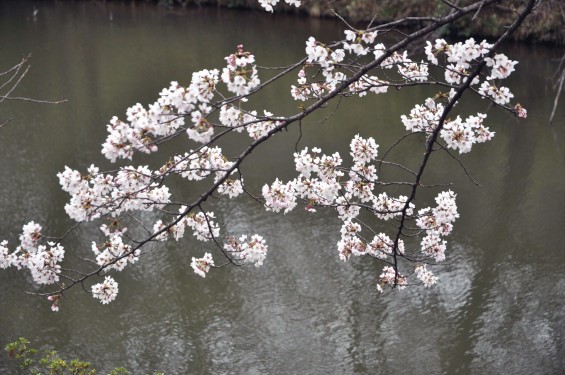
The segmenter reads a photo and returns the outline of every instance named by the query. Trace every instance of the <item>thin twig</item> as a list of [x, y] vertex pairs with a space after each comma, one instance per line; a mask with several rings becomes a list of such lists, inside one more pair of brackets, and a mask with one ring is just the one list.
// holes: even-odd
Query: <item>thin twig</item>
[[549, 124], [551, 125], [553, 121], [557, 108], [559, 99], [565, 82], [565, 68], [563, 68], [561, 72], [561, 74], [557, 84], [557, 92], [554, 99], [553, 107], [549, 120]]
[[55, 101], [36, 99], [25, 97], [16, 97], [4, 96], [0, 96], [1, 101], [0, 102], [4, 100], [14, 100], [31, 102], [35, 103], [48, 104], [59, 104], [67, 102], [68, 100], [66, 99]]
[[460, 166], [464, 171], [467, 177], [471, 182], [477, 186], [481, 186], [471, 175], [466, 167], [460, 159], [440, 143], [436, 141], [436, 144], [440, 146], [440, 148], [444, 150], [448, 155], [458, 162]]

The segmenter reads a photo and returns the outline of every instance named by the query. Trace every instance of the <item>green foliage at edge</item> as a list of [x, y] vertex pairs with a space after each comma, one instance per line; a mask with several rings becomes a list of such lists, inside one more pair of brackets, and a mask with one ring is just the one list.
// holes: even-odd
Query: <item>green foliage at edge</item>
[[[6, 345], [5, 350], [11, 359], [17, 362], [22, 374], [41, 375], [93, 375], [97, 374], [97, 370], [92, 367], [91, 363], [77, 359], [67, 360], [60, 357], [56, 351], [52, 350], [46, 350], [40, 353], [35, 349], [29, 347], [30, 342], [24, 338], [19, 339]], [[109, 375], [131, 375], [131, 372], [121, 366], [110, 371]], [[162, 373], [155, 373], [152, 375], [165, 375]]]

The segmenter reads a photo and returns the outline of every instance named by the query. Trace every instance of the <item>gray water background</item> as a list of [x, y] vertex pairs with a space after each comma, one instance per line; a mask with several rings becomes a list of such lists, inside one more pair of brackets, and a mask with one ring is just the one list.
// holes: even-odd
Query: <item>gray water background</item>
[[[509, 84], [519, 102], [529, 110], [529, 119], [520, 121], [487, 105], [484, 101], [472, 99], [458, 113], [486, 111], [495, 139], [461, 158], [481, 187], [473, 185], [453, 159], [434, 156], [424, 179], [429, 182], [454, 182], [461, 214], [448, 243], [447, 262], [436, 270], [441, 283], [430, 290], [418, 287], [378, 294], [375, 287], [382, 265], [361, 257], [345, 264], [337, 258], [339, 223], [331, 213], [274, 215], [245, 199], [210, 202], [206, 207], [224, 219], [223, 233], [261, 233], [269, 242], [269, 255], [262, 268], [222, 268], [202, 279], [191, 272], [190, 257], [202, 255], [206, 248], [190, 239], [147, 254], [139, 264], [116, 276], [121, 291], [116, 301], [106, 307], [78, 289], [64, 299], [59, 313], [51, 313], [47, 301], [24, 292], [34, 289], [29, 274], [12, 270], [0, 270], [0, 344], [25, 336], [37, 347], [54, 347], [65, 356], [78, 356], [105, 370], [124, 365], [138, 375], [160, 370], [168, 374], [394, 374], [563, 374], [565, 370], [565, 244], [565, 112], [561, 104], [552, 127], [547, 122], [553, 99], [551, 76], [564, 49], [523, 45], [506, 45], [505, 53], [521, 62]], [[33, 219], [55, 235], [72, 225], [63, 208], [69, 197], [60, 190], [56, 174], [66, 166], [84, 170], [93, 162], [105, 168], [113, 167], [99, 154], [109, 119], [135, 103], [150, 104], [172, 79], [188, 84], [192, 71], [224, 66], [224, 59], [240, 42], [255, 53], [259, 65], [286, 65], [304, 56], [304, 41], [310, 34], [322, 40], [339, 39], [344, 28], [339, 22], [282, 15], [197, 8], [168, 10], [144, 3], [62, 2], [0, 2], [1, 71], [32, 52], [32, 69], [15, 93], [41, 99], [69, 99], [66, 104], [50, 105], [7, 101], [0, 106], [0, 121], [12, 117], [11, 123], [0, 130], [0, 238], [15, 244], [22, 225]], [[326, 152], [347, 152], [347, 142], [353, 135], [374, 136], [383, 150], [404, 133], [399, 117], [430, 94], [424, 89], [414, 89], [343, 102], [330, 120], [319, 123], [332, 109], [305, 122], [299, 147], [318, 145]], [[269, 146], [261, 147], [244, 167], [248, 184], [258, 191], [263, 183], [292, 176], [291, 154], [298, 136], [297, 129], [278, 135]], [[278, 114], [294, 113], [298, 107], [288, 94], [290, 79], [268, 91], [254, 104]], [[92, 237], [98, 235], [97, 224], [80, 228], [67, 242], [67, 261], [73, 262], [71, 253], [88, 254]], [[421, 152], [420, 141], [413, 140], [392, 157], [413, 166]], [[180, 152], [191, 146], [185, 139], [172, 143], [165, 153]], [[0, 373], [12, 374], [13, 366], [4, 353], [0, 357]], [[438, 191], [419, 194], [418, 203], [424, 206]], [[223, 145], [232, 154], [244, 145], [240, 141]], [[33, 5], [39, 9], [37, 19], [32, 19]]]

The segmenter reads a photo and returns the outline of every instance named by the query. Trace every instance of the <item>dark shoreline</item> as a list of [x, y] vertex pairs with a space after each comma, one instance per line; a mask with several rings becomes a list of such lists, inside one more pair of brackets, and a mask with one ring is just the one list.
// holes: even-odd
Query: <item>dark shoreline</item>
[[[275, 11], [300, 14], [312, 17], [335, 18], [334, 10], [351, 23], [360, 27], [365, 27], [376, 14], [375, 23], [382, 23], [401, 18], [422, 15], [437, 15], [444, 14], [446, 10], [446, 5], [439, 1], [403, 0], [334, 0], [330, 1], [308, 0], [302, 0], [303, 6], [297, 9], [286, 4], [281, 0], [277, 6]], [[565, 45], [565, 2], [557, 1], [547, 1], [541, 3], [537, 9], [526, 21], [513, 37], [512, 40], [536, 44]], [[503, 2], [505, 6], [496, 5], [479, 13], [473, 22], [469, 17], [454, 24], [444, 30], [445, 35], [464, 37], [473, 36], [490, 38], [500, 35], [515, 16], [514, 10], [518, 10], [522, 2], [518, 0], [510, 0]], [[255, 10], [261, 9], [257, 0], [144, 0], [150, 2], [170, 7], [193, 7], [197, 6]], [[471, 1], [464, 1], [459, 5], [463, 5]], [[127, 2], [122, 0], [116, 2]]]

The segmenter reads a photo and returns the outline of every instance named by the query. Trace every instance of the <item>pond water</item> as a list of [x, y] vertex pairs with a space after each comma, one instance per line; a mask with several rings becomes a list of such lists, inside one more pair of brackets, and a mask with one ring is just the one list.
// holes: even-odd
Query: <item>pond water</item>
[[[24, 293], [33, 289], [29, 275], [12, 269], [0, 271], [0, 345], [23, 335], [37, 347], [54, 347], [66, 356], [85, 358], [104, 370], [123, 365], [138, 375], [160, 370], [168, 374], [349, 374], [468, 374], [556, 374], [565, 372], [565, 155], [565, 111], [561, 105], [552, 126], [547, 123], [554, 97], [551, 78], [563, 49], [509, 44], [504, 52], [520, 62], [509, 86], [530, 114], [525, 122], [490, 108], [484, 101], [472, 100], [460, 112], [488, 111], [488, 123], [497, 134], [492, 142], [481, 145], [461, 159], [482, 186], [474, 186], [453, 159], [434, 156], [425, 181], [454, 182], [461, 216], [448, 243], [448, 261], [436, 270], [441, 282], [437, 287], [377, 293], [376, 284], [382, 265], [360, 257], [344, 264], [336, 257], [340, 223], [330, 213], [273, 215], [246, 199], [208, 202], [206, 207], [224, 219], [223, 233], [260, 233], [269, 241], [269, 255], [262, 268], [222, 268], [201, 279], [190, 269], [191, 256], [201, 256], [207, 247], [189, 240], [148, 253], [139, 264], [116, 276], [121, 292], [114, 304], [102, 305], [82, 291], [75, 290], [63, 300], [60, 313], [51, 313], [46, 300]], [[55, 235], [74, 224], [63, 212], [68, 196], [60, 190], [56, 174], [67, 165], [84, 171], [92, 161], [106, 169], [112, 166], [99, 154], [109, 119], [137, 102], [150, 104], [171, 80], [189, 83], [192, 71], [221, 66], [239, 42], [255, 53], [260, 66], [278, 66], [292, 63], [304, 55], [304, 40], [311, 35], [326, 41], [340, 37], [344, 25], [333, 21], [261, 13], [192, 8], [169, 10], [143, 3], [1, 2], [0, 7], [1, 70], [5, 70], [31, 52], [33, 68], [17, 90], [17, 95], [43, 99], [68, 99], [67, 104], [49, 105], [25, 102], [5, 102], [0, 105], [0, 120], [13, 119], [0, 130], [0, 238], [15, 243], [23, 224], [33, 219]], [[318, 145], [326, 152], [345, 151], [352, 135], [373, 136], [384, 150], [404, 132], [399, 117], [426, 97], [426, 90], [415, 89], [340, 103], [339, 111], [322, 123], [333, 108], [303, 123], [299, 147]], [[292, 153], [299, 136], [297, 129], [278, 135], [269, 146], [261, 147], [243, 167], [249, 185], [258, 191], [263, 183], [291, 176]], [[288, 93], [289, 80], [265, 92], [255, 103], [280, 115], [298, 111]], [[88, 254], [97, 225], [80, 227], [65, 244], [69, 252]], [[392, 157], [413, 166], [422, 150], [415, 141]], [[184, 139], [168, 144], [171, 154], [191, 146]], [[0, 374], [15, 371], [4, 353], [0, 357]], [[235, 141], [223, 147], [233, 154], [244, 145]], [[434, 192], [417, 196], [422, 205]]]

